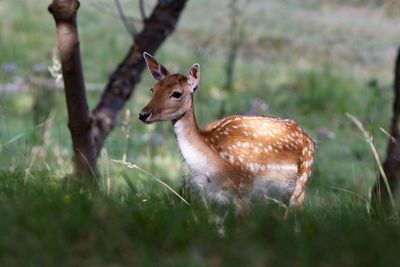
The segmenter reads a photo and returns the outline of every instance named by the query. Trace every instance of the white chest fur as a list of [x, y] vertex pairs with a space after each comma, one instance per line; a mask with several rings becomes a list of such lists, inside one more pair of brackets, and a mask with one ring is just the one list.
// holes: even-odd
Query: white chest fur
[[174, 131], [177, 139], [178, 145], [184, 159], [191, 169], [199, 173], [202, 173], [206, 175], [210, 175], [212, 170], [210, 168], [210, 160], [205, 153], [201, 151], [200, 144], [197, 145], [198, 141], [195, 136], [190, 136], [190, 132], [184, 129], [184, 127], [179, 120], [174, 126]]
[[200, 140], [196, 140], [196, 136], [192, 136], [184, 129], [182, 124], [178, 121], [174, 126], [174, 130], [181, 153], [190, 170], [190, 176], [189, 181], [191, 186], [193, 186], [201, 193], [206, 194], [210, 198], [218, 202], [227, 202], [229, 198], [226, 192], [222, 190], [216, 181], [214, 163], [212, 159], [207, 155], [206, 151], [202, 151], [202, 145]]

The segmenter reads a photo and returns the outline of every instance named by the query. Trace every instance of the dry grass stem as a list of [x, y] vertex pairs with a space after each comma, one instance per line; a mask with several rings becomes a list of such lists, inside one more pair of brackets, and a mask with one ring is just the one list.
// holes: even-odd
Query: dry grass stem
[[181, 196], [171, 187], [160, 179], [149, 172], [141, 168], [135, 164], [121, 160], [113, 160], [115, 163], [123, 165], [127, 167], [127, 168], [136, 169], [140, 171], [145, 174], [154, 179], [159, 183], [165, 187], [170, 191], [173, 193], [187, 205], [190, 206], [192, 206]]
[[370, 202], [367, 197], [362, 196], [362, 195], [350, 190], [348, 190], [344, 188], [339, 187], [331, 185], [328, 187], [331, 187], [333, 189], [347, 193], [348, 193], [355, 196], [360, 199], [366, 203], [367, 207], [370, 207]]
[[363, 126], [363, 125], [356, 117], [349, 113], [346, 113], [346, 115], [357, 127], [363, 135], [366, 141], [370, 146], [372, 152], [376, 161], [381, 175], [384, 181], [389, 197], [393, 210], [396, 216], [398, 216], [397, 212], [396, 207], [392, 193], [387, 177], [380, 160], [379, 155], [373, 142], [373, 137]]
[[396, 139], [391, 135], [384, 129], [382, 127], [378, 128], [389, 138], [392, 143], [396, 143]]

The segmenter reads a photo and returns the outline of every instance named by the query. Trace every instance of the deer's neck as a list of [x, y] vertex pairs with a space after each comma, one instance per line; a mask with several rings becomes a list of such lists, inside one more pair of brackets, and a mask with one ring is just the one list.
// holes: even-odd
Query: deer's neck
[[205, 142], [204, 138], [201, 134], [195, 118], [194, 110], [193, 105], [190, 110], [178, 120], [172, 122], [174, 130], [177, 140], [179, 148], [183, 157], [191, 169], [208, 175], [212, 168], [210, 168], [212, 163], [212, 152]]

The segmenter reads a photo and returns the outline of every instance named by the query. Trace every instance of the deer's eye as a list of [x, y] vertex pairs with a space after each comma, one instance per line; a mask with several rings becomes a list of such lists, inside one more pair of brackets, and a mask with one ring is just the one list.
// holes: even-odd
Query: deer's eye
[[172, 93], [171, 97], [177, 99], [179, 99], [182, 95], [182, 93], [180, 92], [176, 91]]
[[149, 90], [152, 94], [153, 92], [153, 88], [150, 88]]

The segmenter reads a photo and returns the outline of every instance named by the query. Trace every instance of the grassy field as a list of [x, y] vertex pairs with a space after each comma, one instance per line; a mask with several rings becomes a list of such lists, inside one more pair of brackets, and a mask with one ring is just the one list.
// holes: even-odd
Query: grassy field
[[0, 225], [4, 231], [0, 240], [0, 254], [2, 266], [271, 266], [389, 266], [397, 262], [397, 251], [400, 244], [400, 234], [398, 221], [372, 220], [357, 202], [323, 206], [315, 203], [306, 208], [303, 214], [291, 214], [286, 221], [282, 220], [282, 210], [272, 206], [255, 205], [247, 219], [238, 219], [230, 213], [225, 220], [226, 236], [223, 238], [219, 235], [210, 215], [213, 209], [205, 209], [203, 205], [193, 200], [191, 208], [169, 196], [150, 193], [134, 188], [129, 194], [108, 196], [103, 193], [85, 192], [80, 185], [71, 185], [63, 189], [51, 179], [43, 177], [26, 183], [22, 182], [19, 174], [1, 174], [0, 212], [1, 216]]
[[[185, 173], [170, 125], [166, 123], [148, 126], [139, 123], [136, 115], [149, 99], [148, 89], [153, 82], [147, 72], [120, 118], [120, 122], [108, 140], [99, 162], [102, 179], [99, 193], [88, 190], [76, 180], [67, 185], [64, 178], [72, 173], [71, 148], [62, 91], [43, 92], [43, 87], [26, 79], [39, 79], [31, 69], [38, 64], [51, 64], [53, 50], [56, 45], [54, 23], [46, 10], [49, 0], [2, 0], [0, 4], [0, 189], [0, 266], [391, 266], [398, 261], [397, 251], [400, 244], [400, 226], [397, 218], [389, 217], [373, 217], [366, 212], [369, 192], [377, 176], [377, 166], [367, 143], [345, 114], [350, 113], [358, 117], [372, 134], [378, 151], [383, 159], [387, 140], [380, 128], [388, 130], [392, 100], [392, 69], [397, 47], [400, 43], [400, 19], [396, 1], [385, 1], [379, 5], [372, 1], [263, 0], [242, 2], [245, 33], [236, 68], [234, 91], [228, 95], [223, 92], [225, 58], [227, 53], [227, 1], [189, 1], [177, 30], [156, 55], [172, 71], [185, 72], [195, 61], [202, 65], [201, 87], [195, 98], [197, 116], [202, 127], [217, 117], [224, 102], [229, 114], [246, 113], [257, 105], [261, 113], [281, 117], [289, 117], [299, 122], [318, 142], [316, 163], [304, 213], [292, 213], [285, 222], [282, 217], [283, 210], [279, 205], [255, 203], [248, 218], [236, 218], [230, 208], [225, 221], [226, 236], [220, 237], [212, 215], [221, 212], [221, 208], [205, 204], [194, 197], [189, 198], [191, 206], [184, 204], [153, 178], [159, 178], [177, 190], [180, 186]], [[112, 1], [82, 1], [79, 13], [79, 27], [86, 83], [103, 85], [111, 72], [127, 51], [131, 41], [117, 15]], [[137, 16], [136, 1], [121, 1], [128, 13]], [[89, 92], [90, 107], [94, 107], [102, 92], [94, 90]], [[124, 159], [137, 165], [141, 169], [130, 169], [113, 161]]]

